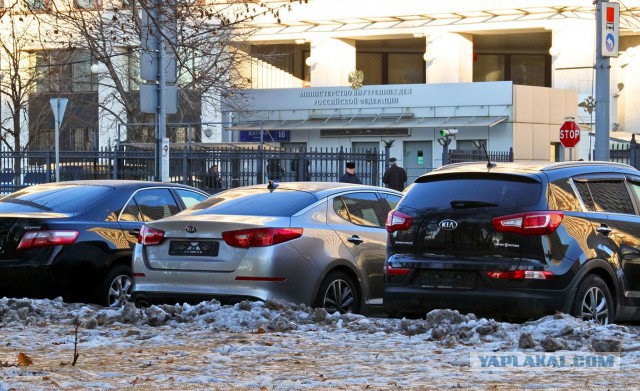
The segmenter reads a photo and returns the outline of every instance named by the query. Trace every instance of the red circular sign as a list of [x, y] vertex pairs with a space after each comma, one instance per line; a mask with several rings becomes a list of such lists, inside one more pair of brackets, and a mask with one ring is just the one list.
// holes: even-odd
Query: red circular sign
[[560, 141], [565, 148], [571, 148], [575, 146], [580, 140], [580, 129], [575, 121], [570, 120], [564, 122], [560, 129]]

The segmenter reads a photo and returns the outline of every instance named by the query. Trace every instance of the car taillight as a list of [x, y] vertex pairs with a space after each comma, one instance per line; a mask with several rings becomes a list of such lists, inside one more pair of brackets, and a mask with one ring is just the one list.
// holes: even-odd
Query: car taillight
[[413, 221], [412, 217], [396, 210], [393, 210], [388, 213], [386, 223], [386, 228], [387, 232], [391, 233], [400, 230], [408, 230], [411, 226]]
[[138, 238], [137, 242], [144, 245], [148, 246], [157, 245], [161, 243], [164, 237], [165, 232], [161, 230], [145, 226], [142, 226]]
[[384, 270], [384, 274], [388, 276], [405, 276], [410, 272], [410, 268], [394, 267], [391, 265], [385, 265]]
[[264, 247], [278, 244], [292, 240], [301, 237], [303, 233], [303, 228], [254, 228], [232, 231], [227, 231], [222, 233], [222, 236], [226, 244], [232, 247], [246, 248], [255, 247]]
[[76, 240], [79, 234], [79, 231], [67, 230], [48, 230], [46, 231], [27, 231], [22, 237], [18, 245], [17, 249], [22, 250], [37, 247], [41, 247], [73, 244]]
[[549, 271], [543, 271], [521, 270], [517, 270], [513, 271], [501, 271], [487, 272], [488, 277], [494, 279], [542, 279], [542, 280], [554, 278], [554, 274]]
[[561, 223], [564, 215], [561, 211], [542, 211], [538, 212], [529, 212], [504, 216], [492, 218], [493, 225], [496, 230], [500, 232], [512, 232], [524, 235], [547, 235], [553, 233]]

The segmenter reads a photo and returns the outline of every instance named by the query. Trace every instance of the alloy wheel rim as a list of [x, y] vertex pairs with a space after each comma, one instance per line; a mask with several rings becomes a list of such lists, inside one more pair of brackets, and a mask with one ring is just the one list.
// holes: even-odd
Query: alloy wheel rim
[[343, 280], [334, 280], [325, 292], [324, 303], [324, 308], [330, 313], [338, 312], [342, 314], [352, 312], [355, 299], [353, 292], [349, 284]]
[[585, 293], [582, 304], [582, 319], [594, 323], [606, 325], [608, 322], [609, 314], [607, 301], [604, 293], [599, 287], [592, 287]]
[[116, 307], [124, 305], [129, 299], [133, 283], [131, 277], [124, 275], [120, 275], [114, 279], [110, 287], [109, 292], [108, 302], [110, 307]]

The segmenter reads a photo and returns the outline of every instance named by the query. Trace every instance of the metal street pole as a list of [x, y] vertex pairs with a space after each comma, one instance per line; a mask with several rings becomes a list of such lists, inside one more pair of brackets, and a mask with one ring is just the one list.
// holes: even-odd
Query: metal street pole
[[596, 117], [595, 130], [595, 149], [594, 160], [599, 161], [609, 161], [610, 157], [609, 144], [609, 128], [610, 116], [609, 112], [610, 102], [609, 98], [610, 92], [610, 58], [603, 56], [603, 47], [602, 43], [603, 27], [603, 20], [602, 16], [603, 8], [603, 3], [607, 3], [607, 0], [598, 0], [596, 7], [596, 75], [595, 108]]
[[166, 136], [166, 79], [166, 74], [165, 70], [166, 64], [166, 43], [162, 34], [158, 34], [159, 50], [159, 65], [158, 102], [158, 111], [156, 115], [157, 130], [156, 161], [156, 181], [169, 182], [169, 173], [164, 170], [165, 166], [164, 159], [168, 159], [168, 151], [163, 151], [163, 141]]
[[55, 131], [54, 135], [55, 139], [55, 170], [56, 182], [60, 181], [59, 153], [59, 133], [60, 127], [68, 101], [68, 98], [50, 98], [50, 104], [53, 112], [54, 118], [54, 123]]

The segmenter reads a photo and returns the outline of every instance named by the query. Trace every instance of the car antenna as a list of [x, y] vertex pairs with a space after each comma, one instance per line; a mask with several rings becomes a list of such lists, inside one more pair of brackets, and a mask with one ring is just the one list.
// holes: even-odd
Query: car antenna
[[270, 179], [267, 188], [271, 191], [269, 192], [273, 192], [279, 185], [278, 183]]
[[481, 146], [485, 154], [485, 156], [487, 160], [487, 168], [491, 168], [496, 166], [496, 163], [491, 162], [490, 159], [489, 155], [486, 148], [485, 142], [479, 141], [481, 140], [476, 140], [475, 142], [474, 140], [474, 145], [479, 148]]

